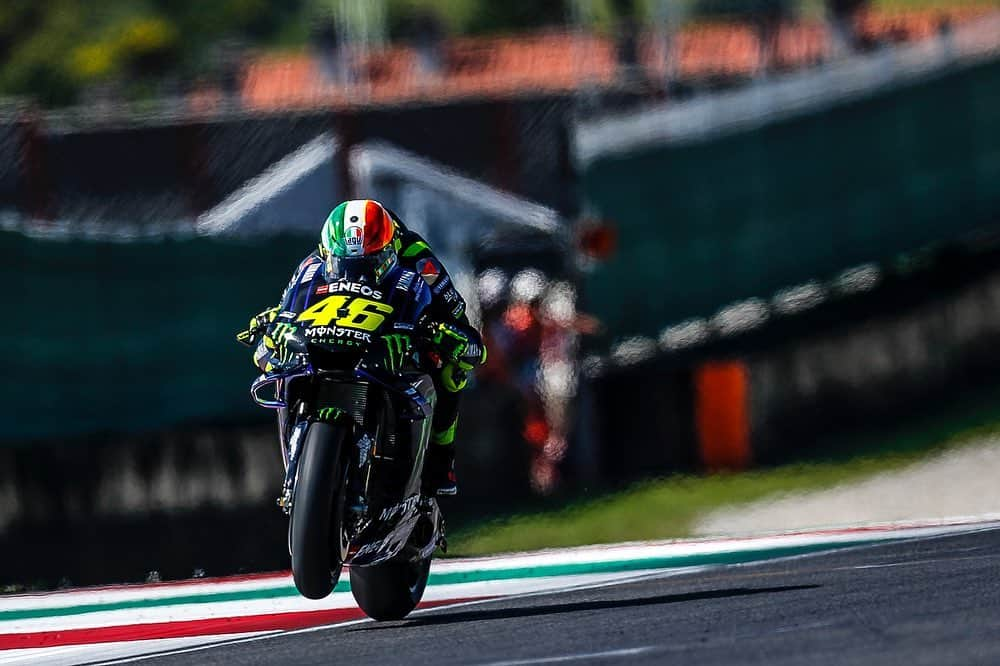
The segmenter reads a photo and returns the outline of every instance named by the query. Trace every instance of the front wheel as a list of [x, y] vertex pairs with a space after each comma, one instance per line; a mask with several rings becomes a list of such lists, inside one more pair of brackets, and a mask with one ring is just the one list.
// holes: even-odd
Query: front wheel
[[346, 490], [347, 457], [341, 454], [346, 433], [343, 427], [319, 422], [309, 425], [298, 466], [289, 529], [293, 577], [296, 587], [303, 596], [312, 599], [320, 599], [329, 595], [338, 581], [349, 545], [344, 532], [343, 520]]
[[414, 561], [402, 561], [394, 559], [379, 565], [349, 568], [352, 594], [360, 607], [368, 616], [376, 620], [398, 620], [403, 618], [415, 608], [421, 599], [428, 581], [431, 557]]

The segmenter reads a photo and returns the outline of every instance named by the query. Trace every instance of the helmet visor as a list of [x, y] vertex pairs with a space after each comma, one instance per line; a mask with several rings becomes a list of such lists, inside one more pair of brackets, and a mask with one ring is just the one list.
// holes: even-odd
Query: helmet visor
[[326, 259], [327, 278], [331, 280], [340, 278], [359, 283], [378, 284], [396, 266], [397, 258], [395, 250], [390, 246], [375, 254], [351, 257], [337, 256], [328, 252]]

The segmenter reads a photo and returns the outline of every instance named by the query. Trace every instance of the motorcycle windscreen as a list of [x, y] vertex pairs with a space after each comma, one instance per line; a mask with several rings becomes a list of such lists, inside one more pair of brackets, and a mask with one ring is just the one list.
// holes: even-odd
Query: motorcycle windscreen
[[312, 349], [320, 349], [327, 352], [349, 352], [361, 354], [386, 331], [391, 329], [397, 313], [397, 307], [389, 302], [389, 289], [379, 287], [373, 273], [380, 264], [374, 264], [373, 257], [337, 258], [327, 264], [328, 273], [323, 284], [314, 285], [309, 304], [295, 319], [302, 328], [307, 341]]

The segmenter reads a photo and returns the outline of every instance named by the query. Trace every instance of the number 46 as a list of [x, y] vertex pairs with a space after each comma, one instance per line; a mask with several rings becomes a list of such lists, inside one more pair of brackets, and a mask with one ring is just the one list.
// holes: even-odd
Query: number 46
[[386, 316], [392, 313], [394, 308], [386, 304], [361, 297], [353, 297], [342, 295], [335, 295], [326, 298], [307, 309], [298, 316], [297, 321], [308, 322], [313, 326], [329, 326], [331, 322], [337, 326], [358, 329], [370, 332], [375, 331], [384, 321]]

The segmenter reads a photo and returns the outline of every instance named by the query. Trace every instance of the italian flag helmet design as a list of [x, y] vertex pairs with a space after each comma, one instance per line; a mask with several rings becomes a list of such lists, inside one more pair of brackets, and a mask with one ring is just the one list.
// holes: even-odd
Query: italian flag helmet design
[[357, 257], [379, 253], [392, 243], [395, 232], [395, 226], [391, 218], [382, 205], [373, 200], [352, 200], [340, 204], [331, 213], [324, 224], [321, 234], [320, 252], [325, 256], [342, 257]]

